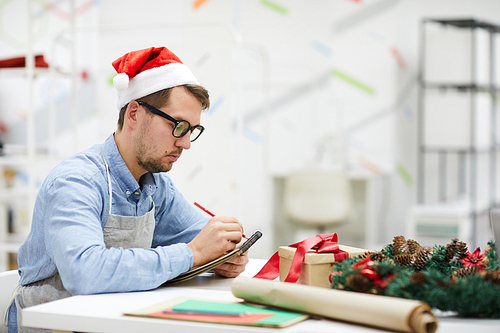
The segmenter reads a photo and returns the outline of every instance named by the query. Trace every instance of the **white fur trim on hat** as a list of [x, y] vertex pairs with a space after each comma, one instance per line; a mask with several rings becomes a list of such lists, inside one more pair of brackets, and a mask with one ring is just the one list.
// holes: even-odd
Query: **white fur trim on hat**
[[188, 67], [181, 63], [172, 63], [147, 70], [138, 74], [129, 80], [127, 89], [118, 90], [118, 100], [117, 107], [120, 109], [127, 104], [132, 101], [148, 95], [155, 92], [165, 89], [186, 84], [194, 84], [199, 85], [199, 83], [194, 75]]

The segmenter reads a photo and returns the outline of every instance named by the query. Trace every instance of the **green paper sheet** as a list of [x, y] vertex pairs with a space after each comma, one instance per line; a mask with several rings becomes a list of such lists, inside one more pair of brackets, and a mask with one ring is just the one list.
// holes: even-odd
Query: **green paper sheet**
[[[224, 302], [208, 300], [187, 298], [185, 297], [178, 297], [168, 301], [164, 302], [136, 311], [129, 313], [125, 313], [125, 315], [166, 319], [199, 321], [217, 323], [240, 325], [260, 326], [269, 327], [286, 327], [298, 322], [308, 319], [308, 315], [292, 312], [270, 309], [265, 307], [248, 304], [240, 302]], [[231, 313], [247, 315], [260, 314], [272, 314], [264, 319], [249, 323], [244, 323], [232, 322], [224, 320], [217, 320], [217, 314], [212, 317], [206, 315], [206, 320], [200, 320], [199, 315], [183, 315], [176, 318], [164, 316], [161, 315], [161, 311], [173, 308], [172, 309], [176, 310], [208, 311], [212, 312]]]

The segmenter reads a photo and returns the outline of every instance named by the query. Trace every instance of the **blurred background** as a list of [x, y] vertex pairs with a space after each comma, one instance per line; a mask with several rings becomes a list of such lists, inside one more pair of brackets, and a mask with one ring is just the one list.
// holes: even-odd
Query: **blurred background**
[[265, 236], [251, 249], [251, 257], [269, 258], [278, 248], [320, 233], [337, 232], [340, 244], [378, 250], [399, 234], [425, 245], [446, 244], [454, 237], [483, 249], [492, 237], [488, 211], [499, 204], [500, 184], [498, 172], [500, 55], [500, 0], [186, 0], [101, 0], [3, 0], [0, 6], [0, 270], [16, 268], [17, 248], [29, 231], [32, 209], [38, 187], [52, 167], [67, 156], [104, 141], [115, 130], [118, 114], [111, 62], [127, 52], [152, 46], [165, 46], [175, 52], [210, 92], [211, 108], [201, 116], [206, 132], [180, 159], [169, 174], [189, 202], [196, 201], [218, 215], [235, 215], [243, 224], [247, 235], [259, 229]]

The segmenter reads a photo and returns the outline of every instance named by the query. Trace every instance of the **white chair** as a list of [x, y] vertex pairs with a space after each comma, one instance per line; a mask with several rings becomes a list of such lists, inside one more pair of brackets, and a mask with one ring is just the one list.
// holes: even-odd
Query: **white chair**
[[324, 233], [326, 226], [343, 223], [348, 221], [351, 215], [352, 207], [352, 192], [349, 178], [343, 171], [327, 170], [303, 170], [290, 173], [285, 179], [283, 199], [284, 213], [292, 222], [300, 224], [304, 226], [313, 226], [317, 228], [319, 233]]
[[11, 271], [0, 272], [0, 322], [1, 332], [7, 332], [7, 327], [3, 324], [4, 315], [12, 295], [14, 288], [19, 280], [18, 270], [9, 270]]

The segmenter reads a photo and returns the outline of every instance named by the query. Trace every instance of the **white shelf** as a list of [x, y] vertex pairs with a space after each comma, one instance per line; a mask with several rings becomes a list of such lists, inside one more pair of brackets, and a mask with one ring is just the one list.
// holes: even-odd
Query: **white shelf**
[[39, 190], [33, 189], [29, 190], [26, 186], [26, 188], [22, 187], [21, 188], [17, 187], [12, 187], [14, 188], [4, 188], [0, 190], [0, 203], [7, 202], [21, 198], [27, 197], [31, 194], [36, 195], [38, 191]]
[[470, 199], [467, 198], [448, 203], [430, 204], [422, 204], [414, 206], [409, 212], [408, 217], [407, 234], [409, 238], [417, 239], [428, 245], [433, 243], [436, 244], [444, 244], [453, 238], [458, 238], [468, 244], [472, 241], [474, 224], [474, 219], [481, 214], [488, 213], [491, 207], [490, 203], [484, 200], [476, 203], [475, 208], [471, 204]]
[[463, 217], [469, 216], [473, 213], [477, 214], [485, 211], [490, 208], [490, 203], [485, 200], [477, 202], [475, 206], [476, 207], [472, 207], [470, 199], [466, 198], [468, 199], [464, 199], [446, 203], [426, 204], [422, 204], [414, 206], [412, 210], [414, 214], [424, 214], [427, 216], [435, 216], [450, 215], [465, 216]]
[[[17, 155], [0, 155], [0, 167], [5, 166], [25, 166], [29, 163], [32, 163], [32, 159], [28, 156], [24, 154]], [[35, 163], [55, 162], [59, 162], [68, 157], [70, 157], [65, 155], [50, 156], [45, 153], [44, 154], [36, 153], [33, 159]]]
[[12, 234], [6, 234], [4, 239], [0, 242], [0, 252], [17, 253], [19, 248], [24, 241], [27, 236], [27, 234], [19, 233], [14, 233]]
[[[490, 58], [489, 32], [485, 29], [478, 29], [458, 27], [451, 25], [444, 25], [433, 22], [435, 24], [426, 24], [425, 29], [425, 39], [426, 45], [424, 57], [426, 58], [423, 75], [426, 82], [442, 82], [454, 84], [489, 84]], [[470, 51], [474, 49], [475, 53]]]
[[12, 253], [18, 253], [19, 247], [21, 246], [22, 242], [22, 241], [15, 242], [11, 242], [7, 241], [8, 242], [1, 242], [0, 245], [0, 254], [1, 252]]
[[[9, 78], [27, 77], [28, 73], [26, 67], [19, 67], [15, 68], [0, 68], [0, 79], [5, 78]], [[38, 67], [34, 69], [34, 73], [35, 77], [39, 75], [49, 75], [53, 73], [59, 76], [69, 76], [69, 74], [58, 69], [53, 71], [49, 68]]]
[[[456, 91], [452, 90], [444, 92], [437, 89], [426, 89], [424, 97], [424, 121], [423, 144], [426, 148], [441, 147], [447, 147], [456, 150], [474, 147], [477, 149], [489, 150], [493, 143], [491, 139], [491, 134], [488, 130], [491, 122], [491, 112], [493, 100], [490, 94], [471, 91], [465, 92]], [[472, 120], [475, 116], [475, 128], [471, 127]]]
[[27, 156], [21, 156], [0, 156], [0, 166], [21, 166], [26, 165], [27, 161]]

